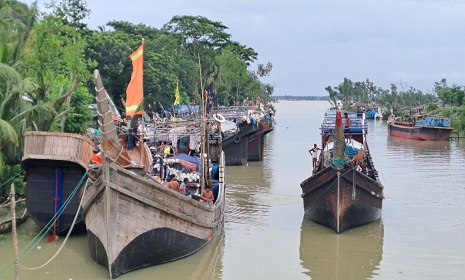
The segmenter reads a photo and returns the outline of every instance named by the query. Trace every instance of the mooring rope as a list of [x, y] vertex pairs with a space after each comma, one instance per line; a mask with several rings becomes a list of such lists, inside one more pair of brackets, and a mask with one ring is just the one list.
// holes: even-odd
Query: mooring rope
[[0, 185], [0, 189], [1, 188], [6, 185], [11, 181], [17, 177], [24, 172], [23, 171], [21, 168], [21, 170], [11, 177], [6, 181]]
[[[74, 189], [57, 212], [43, 228], [19, 253], [21, 255], [20, 260], [24, 259], [40, 241], [47, 233], [53, 224], [53, 221], [59, 217], [69, 204], [72, 199], [80, 188], [83, 181], [87, 176], [88, 172], [86, 171]], [[82, 200], [81, 201], [72, 224], [65, 239], [55, 255], [48, 261], [44, 264], [38, 267], [34, 268], [30, 268], [23, 266], [19, 265], [19, 268], [26, 270], [34, 270], [39, 269], [50, 263], [58, 254], [64, 246], [74, 226], [77, 219], [80, 208], [81, 208]], [[0, 269], [0, 278], [9, 271], [13, 268], [13, 260], [11, 260], [4, 264]], [[87, 189], [87, 183], [84, 191]], [[2, 273], [2, 269], [4, 272]]]

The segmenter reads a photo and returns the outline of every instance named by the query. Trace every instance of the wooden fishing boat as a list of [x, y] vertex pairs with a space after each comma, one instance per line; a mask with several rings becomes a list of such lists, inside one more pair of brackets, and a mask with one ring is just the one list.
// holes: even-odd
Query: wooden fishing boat
[[95, 72], [99, 115], [101, 116], [101, 143], [103, 143], [103, 163], [89, 172], [88, 186], [82, 194], [83, 215], [87, 229], [88, 244], [92, 258], [100, 264], [108, 268], [110, 279], [131, 271], [176, 260], [195, 253], [216, 237], [223, 227], [225, 198], [224, 183], [224, 154], [221, 148], [221, 133], [211, 134], [204, 138], [207, 142], [202, 148], [202, 173], [199, 184], [202, 190], [207, 183], [213, 185], [215, 200], [214, 205], [208, 205], [168, 188], [165, 183], [154, 179], [148, 173], [151, 162], [149, 147], [142, 141], [138, 140], [131, 151], [127, 149], [127, 137], [117, 137], [109, 111], [108, 103], [103, 97], [104, 89], [97, 69]]
[[250, 161], [262, 161], [266, 135], [275, 129], [273, 126], [275, 122], [273, 118], [273, 113], [270, 109], [267, 114], [262, 110], [257, 110], [257, 106], [233, 106], [224, 108], [224, 107], [219, 108], [219, 113], [228, 121], [236, 125], [239, 129], [234, 132], [236, 133], [225, 133], [225, 139], [223, 143], [223, 148], [226, 155], [226, 165], [246, 165]]
[[[49, 233], [56, 235], [63, 235], [68, 232], [79, 209], [79, 193], [75, 188], [81, 188], [86, 180], [86, 171], [91, 160], [94, 146], [91, 140], [85, 136], [76, 134], [55, 132], [31, 131], [24, 133], [25, 141], [24, 154], [21, 165], [26, 172], [26, 180], [27, 188], [26, 199], [28, 211], [33, 221], [41, 227], [50, 226]], [[73, 229], [73, 233], [84, 233], [86, 229], [79, 214]]]
[[367, 129], [364, 114], [351, 115], [351, 126], [345, 130], [342, 126], [341, 112], [337, 111], [335, 115], [326, 114], [321, 130], [322, 147], [324, 147], [321, 153], [312, 175], [301, 183], [303, 201], [304, 205], [305, 217], [310, 220], [328, 227], [339, 233], [351, 228], [363, 225], [380, 219], [381, 215], [383, 195], [383, 186], [379, 180], [377, 171], [373, 163], [366, 139], [366, 133]]
[[266, 136], [269, 133], [274, 130], [273, 123], [273, 119], [268, 113], [259, 118], [258, 124], [259, 130], [251, 135], [249, 138], [248, 149], [248, 161], [261, 161], [263, 158], [264, 149]]
[[420, 115], [411, 119], [405, 120], [399, 117], [390, 116], [388, 120], [388, 127], [390, 135], [400, 137], [417, 140], [444, 141], [448, 141], [453, 130], [451, 126], [450, 118], [440, 118], [428, 117], [424, 118], [424, 117]]
[[226, 165], [247, 165], [248, 161], [248, 147], [251, 135], [260, 130], [257, 124], [249, 124], [245, 123], [240, 126], [240, 130], [234, 134], [230, 135], [223, 140], [223, 150], [225, 154], [226, 160]]
[[[8, 233], [11, 232], [12, 228], [12, 223], [13, 221], [10, 209], [10, 203], [6, 203], [8, 204], [1, 205], [0, 208], [0, 234]], [[25, 199], [20, 200], [16, 201], [16, 225], [18, 226], [23, 223], [28, 219], [29, 215], [29, 214], [27, 210], [26, 203]]]

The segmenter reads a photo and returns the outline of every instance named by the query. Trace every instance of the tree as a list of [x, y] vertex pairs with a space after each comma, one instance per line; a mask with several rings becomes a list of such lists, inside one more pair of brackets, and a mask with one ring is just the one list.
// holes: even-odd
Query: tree
[[[53, 11], [49, 14], [45, 14], [41, 20], [35, 27], [35, 35], [31, 47], [31, 51], [23, 58], [27, 63], [23, 70], [26, 75], [33, 78], [38, 87], [35, 91], [26, 93], [32, 107], [39, 106], [47, 109], [34, 111], [37, 128], [45, 131], [52, 130], [65, 131], [67, 117], [72, 113], [71, 104], [72, 96], [79, 87], [83, 87], [85, 82], [91, 77], [86, 67], [92, 63], [84, 58], [84, 50], [86, 43], [80, 34], [82, 30], [76, 27], [79, 23], [69, 24], [69, 20], [75, 18], [83, 18], [86, 10], [85, 8], [75, 11], [77, 1], [65, 1], [58, 5], [52, 3], [49, 7]], [[83, 16], [76, 16], [83, 11]]]
[[37, 2], [33, 2], [30, 7], [23, 3], [14, 0], [0, 1], [0, 62], [15, 67], [19, 65], [26, 43], [30, 37], [33, 26], [36, 21], [38, 12], [37, 7]]

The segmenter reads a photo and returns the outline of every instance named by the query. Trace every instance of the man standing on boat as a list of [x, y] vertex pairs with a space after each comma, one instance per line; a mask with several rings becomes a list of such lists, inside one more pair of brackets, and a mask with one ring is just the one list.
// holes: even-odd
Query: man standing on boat
[[345, 121], [345, 127], [344, 132], [349, 132], [350, 130], [351, 122], [350, 117], [349, 117], [347, 112], [344, 113]]
[[322, 150], [319, 148], [318, 148], [316, 143], [315, 143], [313, 148], [309, 150], [310, 156], [311, 154], [312, 158], [313, 169], [315, 169], [317, 162], [318, 154], [318, 150]]

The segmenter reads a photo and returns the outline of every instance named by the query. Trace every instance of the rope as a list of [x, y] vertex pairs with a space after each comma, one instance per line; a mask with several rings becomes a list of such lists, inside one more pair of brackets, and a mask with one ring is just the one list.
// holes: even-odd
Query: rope
[[24, 172], [23, 171], [21, 168], [21, 170], [6, 181], [0, 185], [0, 189], [1, 188], [6, 185], [11, 181], [17, 177]]
[[[76, 193], [79, 189], [84, 179], [88, 174], [87, 170], [74, 189], [57, 212], [35, 237], [21, 250], [19, 254], [23, 256], [20, 257], [21, 260], [25, 258], [47, 233], [53, 224], [54, 220], [59, 217], [69, 204], [72, 199]], [[19, 265], [20, 268], [24, 270], [34, 270], [39, 269], [50, 263], [58, 254], [64, 246], [73, 228], [83, 201], [81, 200], [79, 207], [69, 231], [65, 239], [55, 255], [51, 259], [41, 266], [36, 268], [30, 268]], [[0, 278], [9, 271], [13, 268], [13, 259], [0, 267]], [[11, 268], [6, 266], [11, 265]], [[5, 272], [1, 273], [2, 269]], [[86, 186], [87, 189], [87, 183]]]
[[[64, 240], [59, 248], [55, 254], [46, 262], [42, 265], [41, 266], [32, 268], [23, 266], [22, 265], [18, 265], [19, 268], [23, 270], [30, 270], [28, 271], [40, 269], [44, 267], [56, 258], [61, 251], [65, 244], [66, 244], [69, 237], [70, 236], [73, 229], [79, 213], [79, 209], [81, 209], [82, 203], [83, 200], [81, 199], [78, 207], [78, 211], [77, 211], [69, 230]], [[85, 194], [85, 192], [87, 188], [87, 182], [86, 184], [83, 191], [83, 197]]]
[[104, 96], [106, 97], [102, 99], [98, 99], [97, 95], [96, 98], [97, 103], [100, 102], [107, 100], [108, 100], [107, 96]]

